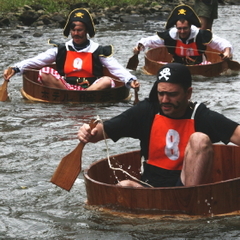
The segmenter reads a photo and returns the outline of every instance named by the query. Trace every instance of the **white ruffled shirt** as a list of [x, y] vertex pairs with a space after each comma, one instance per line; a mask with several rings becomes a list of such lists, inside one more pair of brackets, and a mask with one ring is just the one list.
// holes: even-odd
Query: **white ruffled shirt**
[[[214, 34], [213, 35], [211, 42], [207, 45], [210, 47], [221, 52], [223, 52], [228, 46], [231, 50], [231, 53], [233, 53], [233, 49], [232, 45], [229, 41], [218, 36]], [[155, 36], [150, 36], [145, 38], [139, 39], [141, 40], [137, 42], [137, 46], [140, 42], [144, 47], [141, 49], [144, 50], [147, 48], [154, 48], [162, 46], [164, 46], [164, 39], [162, 39], [157, 35], [153, 35]], [[200, 29], [193, 25], [191, 25], [191, 31], [190, 35], [186, 41], [186, 44], [188, 44], [189, 40], [195, 38], [199, 32]], [[177, 40], [181, 40], [178, 35], [178, 31], [177, 31], [176, 27], [174, 27], [170, 29], [169, 33], [172, 39]]]
[[[35, 68], [42, 68], [43, 66], [51, 64], [55, 62], [58, 51], [58, 47], [54, 47], [49, 49], [42, 53], [41, 53], [36, 56], [22, 61], [15, 64], [15, 67], [19, 68], [21, 74], [23, 73], [24, 69]], [[127, 87], [131, 87], [127, 83], [131, 80], [137, 80], [136, 76], [132, 75], [126, 68], [124, 68], [112, 55], [108, 57], [99, 57], [102, 64], [104, 66], [108, 69], [110, 73], [117, 77], [126, 84]], [[92, 41], [92, 40], [88, 40], [90, 41], [90, 45], [83, 49], [78, 51], [79, 52], [93, 52], [98, 48], [99, 44]], [[73, 40], [72, 39], [65, 43], [65, 44], [74, 48], [73, 44]]]

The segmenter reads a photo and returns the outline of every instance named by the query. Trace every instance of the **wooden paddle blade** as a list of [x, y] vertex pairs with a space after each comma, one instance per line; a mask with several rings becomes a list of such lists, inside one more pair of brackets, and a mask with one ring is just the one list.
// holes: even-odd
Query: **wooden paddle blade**
[[7, 100], [8, 98], [8, 94], [7, 89], [8, 81], [4, 80], [3, 84], [0, 86], [0, 101], [4, 101], [3, 102]]
[[[240, 71], [240, 64], [236, 61], [230, 59], [226, 59], [223, 61], [226, 61], [228, 65], [228, 68], [234, 71]], [[221, 54], [218, 55], [222, 57], [223, 57], [223, 56], [222, 52]]]
[[84, 145], [83, 143], [79, 143], [77, 147], [70, 153], [62, 159], [51, 179], [51, 182], [60, 187], [68, 191], [70, 190], [81, 170], [81, 160], [82, 152]]
[[234, 71], [240, 71], [240, 64], [236, 61], [231, 60], [227, 60], [228, 65], [229, 69], [230, 69]]
[[[84, 147], [84, 143], [80, 142], [76, 148], [70, 153], [63, 158], [54, 173], [50, 181], [54, 184], [68, 191], [71, 189], [73, 185], [81, 170], [81, 165], [82, 151]], [[91, 129], [92, 129], [96, 126], [97, 122], [97, 121], [92, 120], [90, 124]]]
[[139, 63], [138, 54], [136, 54], [132, 56], [129, 60], [127, 64], [127, 68], [132, 70], [136, 70]]

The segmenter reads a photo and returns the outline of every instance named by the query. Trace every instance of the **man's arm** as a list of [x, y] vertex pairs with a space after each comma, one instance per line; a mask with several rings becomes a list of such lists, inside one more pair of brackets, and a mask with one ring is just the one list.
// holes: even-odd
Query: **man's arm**
[[143, 51], [147, 48], [156, 48], [164, 45], [164, 40], [162, 39], [157, 35], [152, 35], [154, 36], [144, 37], [146, 38], [141, 38], [137, 43], [133, 50], [133, 51], [135, 55], [136, 51]]
[[228, 47], [227, 48], [226, 47], [221, 55], [222, 59], [231, 59], [232, 58], [231, 49], [232, 48]]
[[238, 126], [233, 133], [233, 134], [230, 139], [231, 142], [239, 146], [240, 146], [240, 125], [238, 125]]
[[232, 45], [229, 41], [218, 36], [214, 34], [213, 33], [213, 37], [211, 43], [210, 42], [208, 46], [211, 47], [211, 48], [219, 51], [222, 52], [222, 58], [226, 59], [227, 58], [231, 58], [233, 54], [233, 49]]

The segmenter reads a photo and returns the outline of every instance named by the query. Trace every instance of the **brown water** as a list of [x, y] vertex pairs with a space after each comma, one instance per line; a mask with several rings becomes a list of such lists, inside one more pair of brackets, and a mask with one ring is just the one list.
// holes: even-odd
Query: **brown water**
[[[15, 76], [9, 84], [10, 102], [0, 102], [0, 124], [1, 128], [0, 141], [0, 239], [120, 239], [124, 240], [153, 239], [240, 239], [240, 216], [216, 217], [197, 220], [158, 219], [138, 218], [118, 216], [86, 207], [86, 192], [82, 172], [69, 193], [50, 183], [49, 180], [61, 159], [77, 146], [76, 132], [81, 124], [98, 115], [104, 120], [110, 118], [132, 106], [134, 98], [130, 103], [76, 105], [66, 104], [52, 104], [34, 103], [24, 100], [21, 96], [19, 90], [23, 84], [20, 76]], [[218, 111], [235, 120], [240, 122], [240, 76], [223, 76], [216, 78], [196, 78], [193, 85], [194, 89], [193, 100], [205, 102], [212, 109]], [[18, 61], [28, 58], [48, 48], [47, 42], [49, 38], [59, 41], [65, 41], [60, 30], [45, 29], [42, 38], [32, 37], [36, 29], [27, 28], [23, 34], [22, 30], [6, 29], [0, 29], [1, 37], [0, 41], [1, 53], [0, 69], [4, 69]], [[150, 35], [163, 28], [165, 22], [147, 22], [142, 25], [131, 25], [119, 24], [106, 27], [98, 25], [95, 40], [102, 44], [113, 44], [115, 49], [115, 56], [124, 66], [132, 55], [132, 49], [138, 39]], [[219, 8], [219, 18], [215, 23], [213, 31], [219, 35], [230, 40], [234, 46], [235, 52], [234, 59], [240, 62], [239, 51], [239, 18], [240, 6], [225, 6]], [[89, 144], [84, 147], [82, 169], [86, 168], [93, 162], [106, 156], [106, 145], [102, 142], [95, 144]], [[108, 144], [111, 155], [139, 149], [138, 141], [126, 138], [114, 143], [109, 139]], [[155, 77], [143, 75], [140, 70], [144, 63], [143, 54], [141, 54], [139, 68], [136, 73], [141, 84], [139, 99], [147, 97]], [[10, 36], [18, 33], [24, 36], [19, 39], [11, 39]]]

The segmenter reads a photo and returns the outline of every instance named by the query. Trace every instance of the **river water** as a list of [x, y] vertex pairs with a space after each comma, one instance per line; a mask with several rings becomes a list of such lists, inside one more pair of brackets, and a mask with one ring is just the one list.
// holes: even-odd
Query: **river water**
[[[153, 239], [240, 239], [240, 216], [214, 217], [195, 220], [183, 219], [154, 219], [116, 215], [87, 207], [86, 202], [86, 192], [82, 172], [70, 192], [65, 191], [54, 185], [49, 180], [62, 158], [75, 148], [78, 143], [76, 136], [79, 126], [97, 115], [104, 120], [110, 118], [132, 106], [134, 99], [127, 103], [103, 104], [47, 104], [30, 102], [23, 99], [19, 91], [22, 86], [21, 76], [14, 76], [8, 86], [10, 101], [6, 102], [0, 102], [0, 124], [1, 128], [0, 141], [0, 239], [57, 239], [61, 240], [70, 239], [120, 239], [124, 240]], [[222, 76], [215, 78], [195, 78], [193, 85], [194, 89], [193, 100], [205, 102], [212, 109], [218, 111], [235, 120], [240, 122], [240, 78], [238, 74], [234, 76]], [[0, 69], [4, 69], [18, 61], [31, 57], [48, 48], [47, 42], [49, 38], [59, 41], [64, 41], [61, 29], [46, 29], [37, 31], [45, 33], [39, 38], [33, 36], [37, 29], [27, 28], [23, 30], [0, 28], [1, 37], [0, 42], [1, 52]], [[102, 44], [113, 44], [115, 49], [115, 57], [126, 67], [127, 60], [132, 56], [132, 49], [138, 39], [144, 36], [149, 36], [162, 29], [164, 25], [164, 21], [149, 21], [138, 25], [114, 24], [106, 27], [102, 24], [97, 25], [97, 33], [94, 40]], [[239, 16], [240, 6], [219, 6], [219, 19], [214, 22], [213, 32], [231, 41], [235, 51], [234, 59], [240, 62], [239, 51]], [[85, 146], [82, 158], [82, 169], [86, 168], [95, 161], [106, 157], [106, 146], [104, 142], [89, 144]], [[108, 146], [111, 155], [139, 149], [138, 141], [126, 138], [114, 143], [109, 139]], [[139, 95], [140, 100], [147, 96], [156, 77], [146, 76], [140, 70], [144, 63], [143, 54], [140, 54], [139, 69], [135, 72], [141, 84]], [[9, 38], [14, 34], [20, 34], [24, 38]]]

